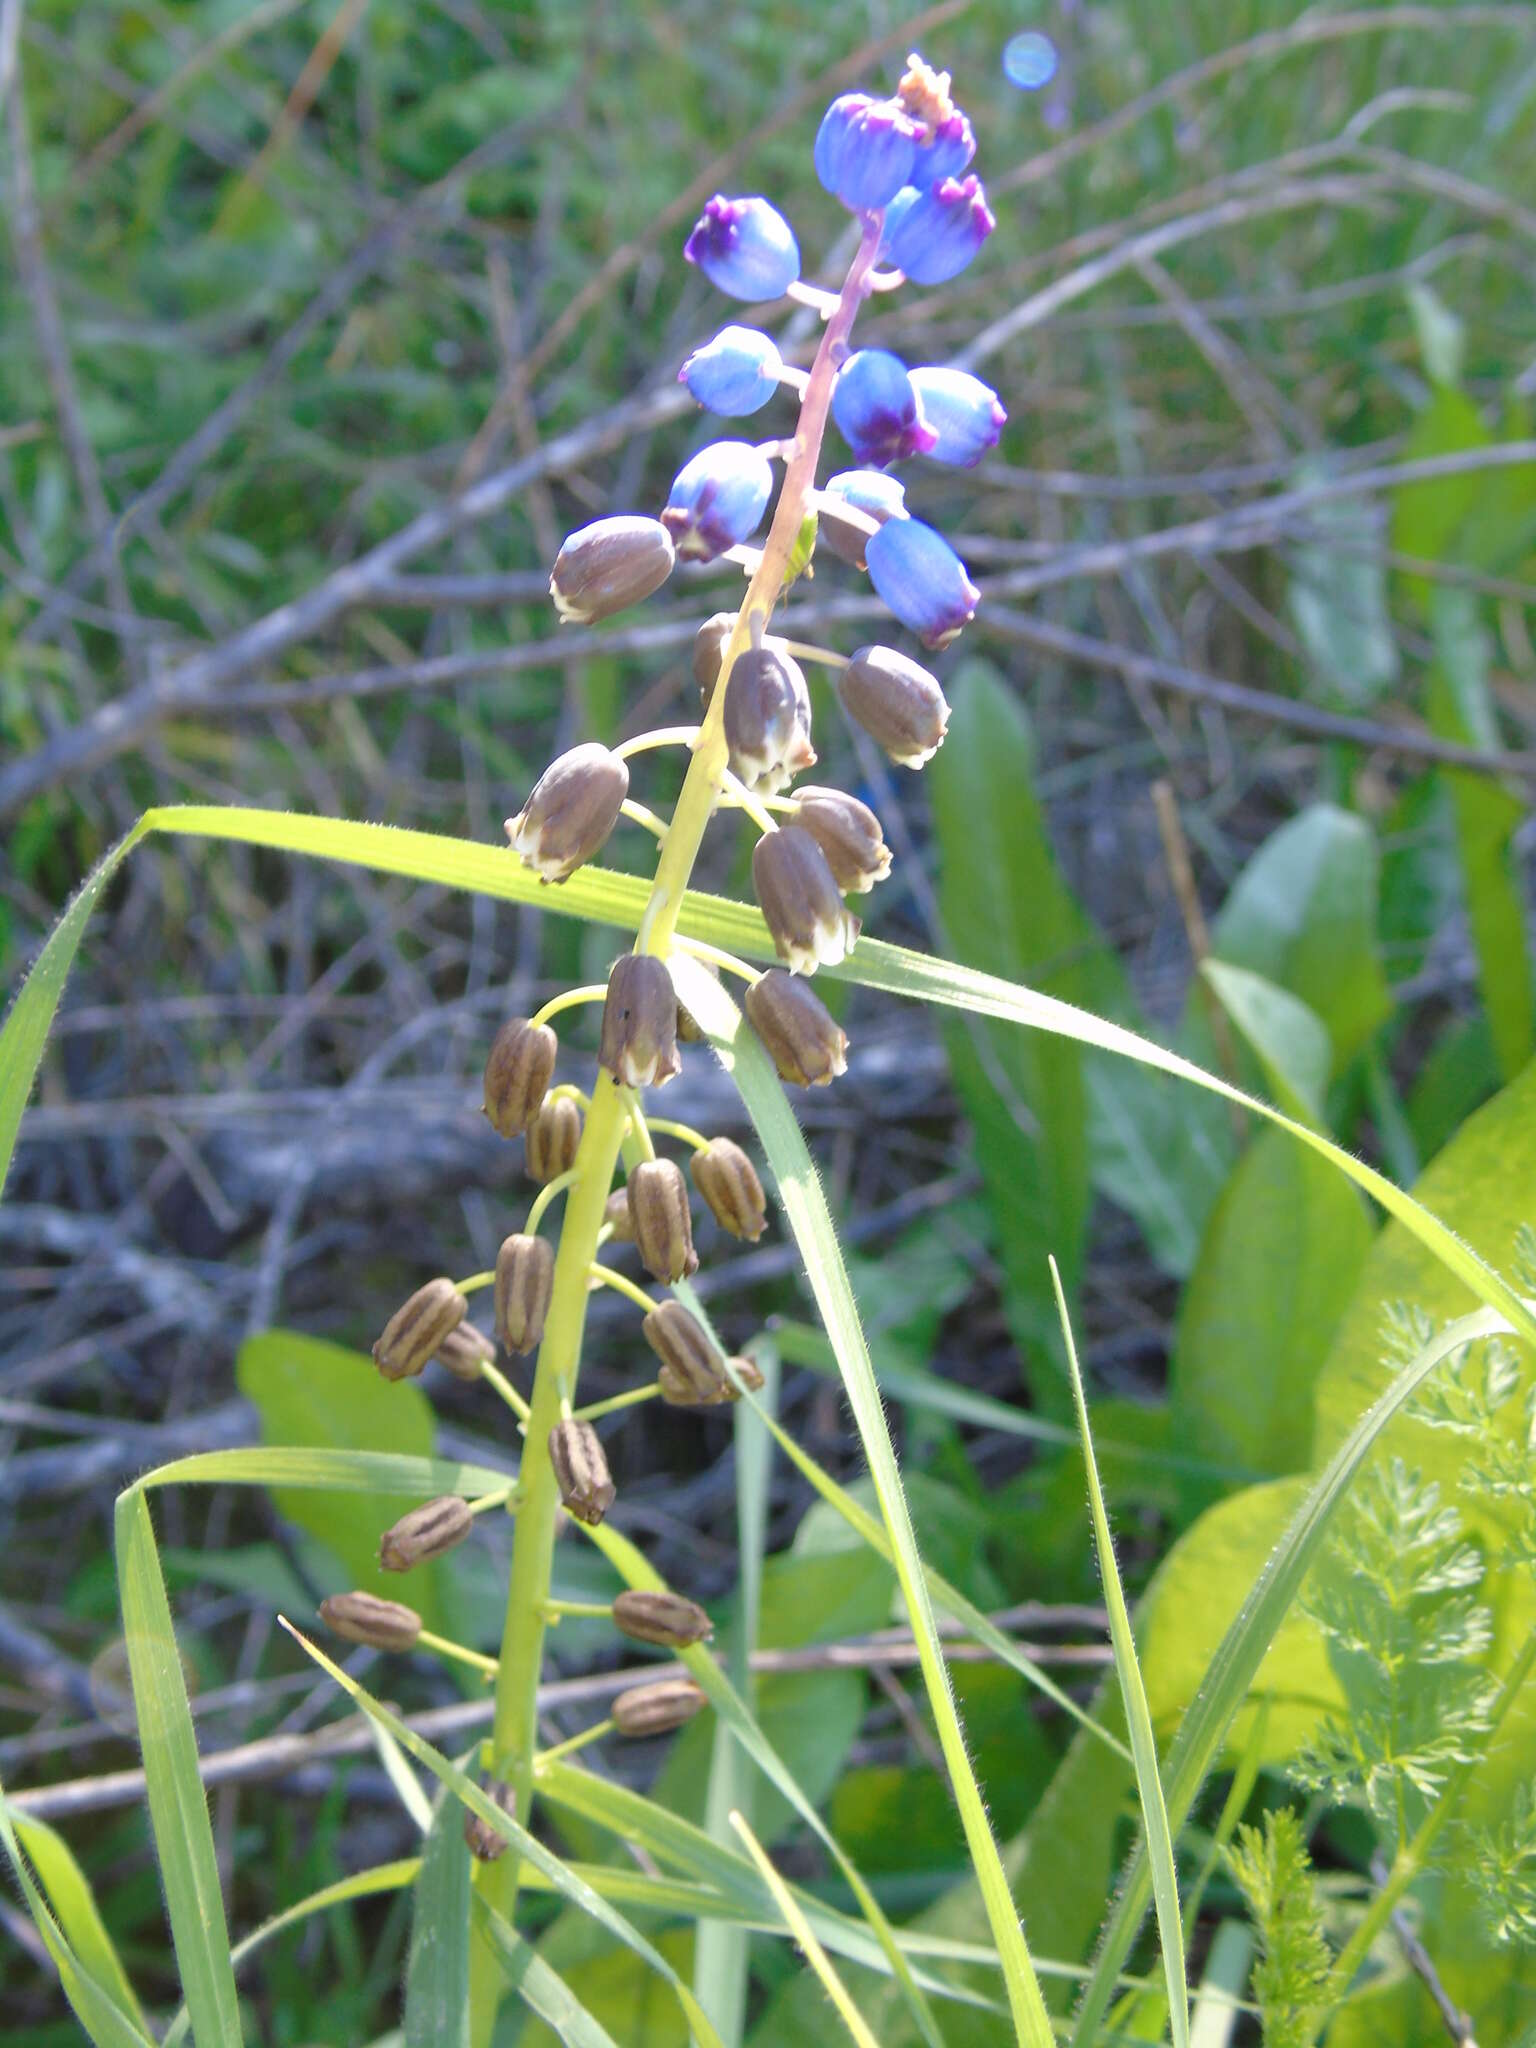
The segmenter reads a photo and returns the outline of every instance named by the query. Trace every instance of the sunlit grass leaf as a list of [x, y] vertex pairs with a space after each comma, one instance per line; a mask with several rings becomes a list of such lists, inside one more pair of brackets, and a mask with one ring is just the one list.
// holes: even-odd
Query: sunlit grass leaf
[[1049, 1266], [1056, 1293], [1082, 1445], [1096, 1548], [1098, 1554], [1116, 1669], [1126, 1715], [1143, 1819], [1143, 1838], [1150, 1867], [1169, 2002], [1169, 2020], [1174, 2048], [1188, 2048], [1189, 2030], [1187, 1975], [1174, 1853], [1160, 1775], [1156, 1745], [1098, 1473], [1081, 1374], [1066, 1301], [1054, 1260]]
[[858, 2048], [880, 2048], [800, 1907], [742, 1816], [735, 1812], [731, 1820], [817, 1976]]
[[566, 2048], [618, 2048], [611, 2035], [581, 2003], [569, 1986], [507, 1922], [477, 1894], [473, 1902], [476, 1923], [497, 1953], [510, 1988], [552, 2028]]
[[62, 1835], [45, 1822], [18, 1813], [13, 1816], [14, 1832], [38, 1880], [61, 1933], [72, 1949], [81, 1967], [101, 1985], [141, 2033], [148, 2031], [142, 2010], [96, 1902], [90, 1881]]
[[[420, 1874], [417, 1880], [405, 1985], [404, 2023], [406, 2048], [468, 2048], [470, 2037], [469, 1975], [470, 1853], [465, 1837], [463, 1811], [446, 1788], [438, 1799], [425, 1844]], [[375, 1724], [387, 1741], [395, 1738], [382, 1722]]]
[[1266, 977], [1210, 957], [1201, 966], [1202, 975], [1258, 1059], [1267, 1086], [1288, 1116], [1326, 1132], [1325, 1096], [1334, 1058], [1327, 1028], [1307, 1004]]
[[395, 1492], [415, 1499], [454, 1493], [473, 1499], [513, 1484], [515, 1473], [457, 1461], [389, 1453], [301, 1446], [241, 1448], [196, 1454], [157, 1467], [137, 1483], [143, 1489], [185, 1484], [236, 1485], [362, 1492]]

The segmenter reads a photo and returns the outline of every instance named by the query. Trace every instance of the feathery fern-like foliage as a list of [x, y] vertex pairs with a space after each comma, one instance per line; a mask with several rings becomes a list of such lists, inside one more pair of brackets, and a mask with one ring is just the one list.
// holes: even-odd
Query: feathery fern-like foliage
[[1226, 1853], [1228, 1867], [1244, 1895], [1263, 1946], [1263, 1955], [1252, 1976], [1252, 1993], [1260, 2009], [1264, 2048], [1311, 2048], [1322, 2012], [1332, 1958], [1323, 1933], [1311, 1862], [1300, 1820], [1291, 1808], [1283, 1807], [1266, 1812], [1263, 1828], [1239, 1825], [1234, 1844]]

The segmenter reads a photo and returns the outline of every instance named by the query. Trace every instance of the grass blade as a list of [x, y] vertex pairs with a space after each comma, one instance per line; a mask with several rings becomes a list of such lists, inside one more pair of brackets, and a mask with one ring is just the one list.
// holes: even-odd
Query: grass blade
[[147, 2034], [149, 2030], [137, 1998], [98, 1907], [91, 1884], [63, 1837], [44, 1821], [18, 1814], [12, 1816], [15, 1834], [38, 1881], [59, 1930], [71, 1948], [81, 1968], [99, 1984], [140, 2032]]
[[419, 1494], [424, 1498], [453, 1493], [472, 1499], [515, 1484], [516, 1473], [457, 1461], [325, 1447], [268, 1447], [234, 1449], [193, 1455], [159, 1466], [135, 1483], [139, 1491], [180, 1484], [279, 1486], [290, 1488]]
[[147, 1499], [136, 1485], [118, 1496], [115, 1527], [119, 1593], [152, 1826], [183, 1991], [198, 2048], [231, 2048], [242, 2036], [219, 1877], [185, 1682], [159, 1563]]
[[[427, 1835], [420, 1874], [415, 1887], [414, 1910], [406, 1974], [404, 2020], [406, 2048], [468, 2048], [470, 2037], [469, 1980], [470, 1852], [465, 1839], [462, 1811], [447, 1789], [440, 1796]], [[390, 1731], [375, 1722], [380, 1737], [399, 1750]]]
[[552, 1967], [477, 1893], [473, 1903], [477, 1925], [498, 1953], [509, 1984], [535, 2014], [550, 2026], [567, 2048], [617, 2048], [617, 2044]]
[[822, 1945], [741, 1813], [729, 1816], [797, 1940], [858, 2048], [879, 2048]]
[[1124, 1703], [1143, 1818], [1144, 1835], [1162, 1947], [1173, 2048], [1189, 2048], [1188, 1987], [1174, 1853], [1159, 1771], [1156, 1745], [1097, 1468], [1081, 1374], [1066, 1299], [1054, 1257], [1049, 1262], [1063, 1334], [1085, 1464], [1092, 1521], [1106, 1603], [1116, 1670]]

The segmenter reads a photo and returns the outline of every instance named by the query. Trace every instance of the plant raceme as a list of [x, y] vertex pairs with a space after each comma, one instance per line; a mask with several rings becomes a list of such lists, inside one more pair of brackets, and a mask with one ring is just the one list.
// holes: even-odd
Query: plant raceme
[[[550, 591], [561, 619], [591, 624], [644, 599], [665, 583], [677, 560], [739, 559], [750, 578], [742, 605], [700, 625], [692, 661], [702, 700], [699, 725], [571, 748], [547, 768], [507, 828], [513, 857], [555, 887], [595, 857], [624, 814], [649, 824], [661, 842], [655, 880], [636, 944], [600, 986], [574, 989], [498, 1031], [485, 1065], [484, 1112], [500, 1137], [524, 1140], [528, 1173], [543, 1186], [487, 1275], [430, 1281], [394, 1312], [374, 1349], [384, 1379], [415, 1377], [435, 1357], [462, 1379], [487, 1381], [516, 1412], [526, 1443], [516, 1491], [475, 1502], [429, 1501], [382, 1535], [381, 1562], [398, 1574], [459, 1544], [481, 1509], [507, 1506], [516, 1522], [502, 1651], [493, 1663], [428, 1634], [409, 1605], [357, 1592], [328, 1600], [323, 1616], [343, 1638], [384, 1649], [424, 1647], [493, 1668], [495, 1723], [481, 1760], [487, 1795], [526, 1827], [536, 1789], [536, 1708], [558, 1515], [597, 1527], [616, 1497], [602, 1438], [576, 1402], [587, 1296], [601, 1284], [633, 1301], [655, 1371], [634, 1396], [704, 1411], [762, 1383], [750, 1360], [727, 1358], [683, 1301], [658, 1298], [598, 1255], [632, 1245], [650, 1281], [669, 1287], [695, 1270], [691, 1203], [696, 1193], [725, 1232], [754, 1241], [767, 1225], [767, 1201], [755, 1164], [737, 1144], [649, 1114], [644, 1096], [678, 1074], [681, 1045], [702, 1036], [679, 1003], [668, 961], [683, 952], [745, 981], [744, 1011], [783, 1081], [824, 1086], [844, 1071], [847, 1040], [809, 984], [819, 965], [840, 963], [860, 933], [843, 893], [865, 894], [890, 873], [891, 856], [874, 812], [836, 787], [794, 787], [817, 760], [803, 658], [834, 670], [844, 710], [899, 764], [919, 769], [942, 744], [949, 710], [936, 677], [899, 646], [866, 645], [847, 657], [770, 633], [773, 611], [823, 529], [831, 552], [866, 573], [892, 614], [929, 649], [946, 646], [974, 615], [978, 592], [940, 532], [912, 515], [889, 465], [914, 458], [970, 466], [995, 444], [1006, 416], [993, 391], [958, 369], [909, 369], [888, 350], [849, 347], [856, 315], [871, 292], [949, 279], [976, 256], [994, 223], [970, 164], [975, 140], [942, 75], [913, 55], [894, 97], [847, 93], [829, 107], [814, 145], [817, 176], [858, 220], [859, 246], [835, 295], [802, 284], [796, 235], [765, 197], [714, 197], [688, 237], [684, 254], [718, 290], [745, 302], [792, 295], [816, 307], [825, 327], [809, 371], [788, 367], [770, 336], [733, 322], [688, 355], [679, 375], [700, 405], [728, 419], [756, 415], [782, 394], [799, 408], [791, 431], [759, 444], [729, 437], [706, 443], [679, 470], [659, 514], [604, 517], [568, 536], [554, 563]], [[707, 826], [722, 810], [754, 828], [753, 888], [783, 965], [763, 972], [677, 934], [677, 916]], [[670, 1592], [614, 1604], [614, 1626], [645, 1641], [682, 1648], [709, 1634], [704, 1612]], [[706, 1703], [693, 1680], [673, 1680], [620, 1699], [602, 1729], [651, 1736], [682, 1724]], [[597, 1073], [589, 1088], [556, 1080], [556, 1015], [588, 1001], [602, 1007]], [[665, 744], [687, 747], [690, 765], [667, 823], [630, 800], [631, 761]], [[507, 1916], [516, 1902], [519, 1858], [472, 1816], [467, 1833], [487, 1902]], [[491, 1289], [495, 1340], [507, 1354], [538, 1354], [527, 1399], [495, 1365], [495, 1346], [467, 1319], [471, 1292]], [[827, 421], [835, 421], [858, 465], [817, 485]], [[475, 2025], [482, 2039], [500, 1982], [481, 1973]], [[657, 1149], [658, 1138], [688, 1149], [690, 1174]], [[558, 1242], [542, 1227], [563, 1197]], [[773, 502], [766, 540], [752, 545]]]

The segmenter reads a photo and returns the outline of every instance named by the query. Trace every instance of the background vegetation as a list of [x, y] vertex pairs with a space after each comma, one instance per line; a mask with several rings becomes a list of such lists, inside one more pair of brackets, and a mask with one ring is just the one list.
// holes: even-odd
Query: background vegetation
[[[838, 83], [887, 75], [914, 35], [971, 108], [1000, 230], [963, 280], [874, 310], [863, 333], [916, 359], [972, 363], [1010, 407], [1003, 444], [978, 472], [914, 487], [986, 587], [978, 623], [940, 664], [955, 707], [948, 743], [924, 779], [895, 777], [818, 701], [823, 759], [876, 805], [899, 859], [868, 929], [1057, 995], [1179, 1048], [1379, 1165], [1525, 1289], [1536, 1120], [1528, 873], [1534, 691], [1536, 13], [1524, 6], [940, 6], [927, 11], [758, 5], [8, 4], [0, 9], [8, 265], [0, 282], [0, 968], [13, 988], [76, 884], [150, 803], [231, 803], [385, 821], [489, 844], [558, 746], [688, 715], [692, 629], [733, 587], [704, 579], [595, 637], [555, 631], [544, 582], [561, 534], [605, 509], [654, 508], [698, 431], [674, 368], [720, 314], [678, 245], [710, 191], [766, 190], [819, 257], [846, 224], [810, 176], [810, 129]], [[358, 1355], [412, 1285], [489, 1265], [523, 1176], [478, 1117], [479, 1068], [494, 1024], [602, 968], [611, 933], [436, 885], [176, 837], [140, 847], [97, 909], [0, 1208], [1, 1772], [49, 1885], [75, 1883], [40, 1816], [70, 1843], [144, 2009], [167, 2020], [181, 1997], [139, 1786], [111, 1532], [118, 1488], [175, 1455], [270, 1441], [502, 1459], [505, 1419], [450, 1380], [382, 1392]], [[1323, 1160], [1210, 1097], [1088, 1047], [848, 988], [849, 1077], [798, 1105], [841, 1227], [926, 1559], [1122, 1733], [1050, 1251], [1070, 1301], [1154, 1730], [1165, 1754], [1223, 1632], [1308, 1487], [1404, 1358], [1474, 1297]], [[1190, 1974], [1214, 2040], [1312, 2041], [1337, 2003], [1333, 1958], [1365, 1966], [1329, 2044], [1528, 2040], [1536, 2026], [1536, 1700], [1519, 1689], [1534, 1622], [1526, 1349], [1478, 1344], [1376, 1446], [1180, 1840]], [[799, 1472], [724, 1422], [640, 1411], [609, 1437], [623, 1535], [763, 1658], [755, 1703], [804, 1794], [904, 1928], [974, 1942], [981, 1923], [959, 1826], [900, 1635], [889, 1565], [855, 1544]], [[204, 1752], [226, 1908], [236, 1934], [345, 1874], [416, 1853], [419, 1833], [366, 1732], [328, 1750], [338, 1697], [274, 1623], [369, 1575], [387, 1500], [169, 1487], [153, 1510]], [[954, 1665], [979, 1777], [1052, 2003], [1067, 2013], [1139, 1819], [1135, 1775], [1003, 1663]], [[274, 1937], [241, 1975], [250, 2039], [354, 2044], [397, 2027], [412, 1911], [400, 1890], [347, 1904]], [[786, 1229], [706, 1261], [700, 1292], [735, 1347], [761, 1337], [789, 1432], [861, 1499], [869, 1485]], [[551, 1906], [539, 1951], [629, 2048], [687, 2038], [671, 1995], [589, 1921]], [[29, 2045], [78, 2037], [17, 1893], [1, 1903], [0, 2008]], [[481, 1650], [496, 1645], [507, 1538], [491, 1529], [436, 1568], [425, 1610]], [[771, 2045], [831, 2027], [787, 1943], [751, 1942], [743, 2037]], [[607, 1774], [699, 1822], [709, 1813], [712, 1727], [700, 1721], [663, 1752], [603, 1751]], [[458, 1755], [481, 1694], [432, 1662], [350, 1665]], [[550, 1741], [598, 1716], [618, 1658], [602, 1626], [562, 1623]], [[827, 1904], [851, 1904], [825, 1844], [764, 1786], [752, 1822], [784, 1873]], [[831, 565], [796, 600], [798, 621], [851, 648], [873, 608]], [[1158, 2039], [1168, 2019], [1151, 1923], [1130, 1962], [1147, 1979], [1098, 2038]], [[673, 1088], [668, 1113], [744, 1135], [735, 1094], [703, 1058]], [[1008, 86], [1002, 46], [1031, 23], [1058, 42], [1062, 69], [1038, 95]], [[632, 1344], [598, 1305], [586, 1371], [594, 1399], [633, 1383]], [[847, 1967], [883, 2048], [918, 2037], [898, 1996]], [[619, 1583], [602, 1556], [564, 1544], [563, 1592], [601, 1599]], [[564, 1854], [629, 1867], [595, 1819], [561, 1813]], [[644, 1923], [684, 1976], [702, 1966], [686, 1911]], [[946, 2040], [1011, 2039], [995, 2012], [943, 2003]], [[723, 840], [705, 887], [747, 893]], [[514, 2009], [506, 2041], [553, 2038]]]

